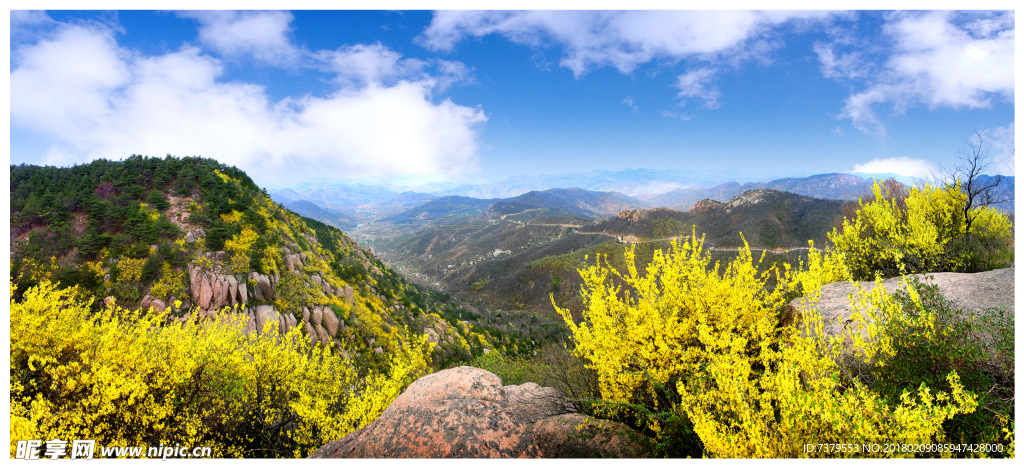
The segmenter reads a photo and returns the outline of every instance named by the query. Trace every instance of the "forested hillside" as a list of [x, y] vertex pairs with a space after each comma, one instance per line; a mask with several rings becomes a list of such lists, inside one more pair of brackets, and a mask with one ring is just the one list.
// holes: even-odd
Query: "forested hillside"
[[819, 245], [824, 245], [827, 233], [842, 217], [844, 206], [856, 206], [855, 202], [820, 199], [774, 190], [759, 189], [745, 192], [723, 203], [708, 199], [702, 200], [686, 212], [663, 208], [648, 210], [633, 210], [620, 213], [618, 217], [599, 221], [583, 226], [579, 231], [590, 232], [605, 232], [619, 236], [631, 236], [643, 240], [690, 235], [693, 229], [705, 236], [708, 243], [717, 247], [742, 247], [744, 239], [754, 247], [777, 248], [806, 247], [808, 239]]
[[17, 297], [46, 278], [65, 286], [80, 286], [93, 295], [97, 307], [106, 296], [129, 308], [159, 304], [181, 318], [191, 313], [212, 316], [224, 306], [246, 310], [258, 323], [260, 314], [277, 317], [284, 328], [301, 327], [310, 339], [328, 343], [367, 366], [377, 366], [407, 341], [407, 335], [428, 334], [436, 344], [432, 363], [439, 368], [481, 354], [486, 349], [528, 350], [529, 337], [505, 337], [503, 332], [460, 320], [467, 312], [453, 297], [410, 284], [339, 230], [279, 207], [244, 172], [211, 159], [133, 156], [123, 161], [100, 160], [70, 168], [11, 166], [11, 277]]

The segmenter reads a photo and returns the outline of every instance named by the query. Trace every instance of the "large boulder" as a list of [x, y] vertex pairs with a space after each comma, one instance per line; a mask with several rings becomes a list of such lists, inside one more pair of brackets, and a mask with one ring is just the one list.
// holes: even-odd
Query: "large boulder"
[[251, 309], [247, 309], [246, 314], [246, 321], [244, 329], [244, 333], [248, 335], [257, 332], [257, 327], [255, 319], [255, 312]]
[[262, 295], [265, 300], [269, 300], [274, 298], [274, 288], [271, 282], [271, 277], [267, 275], [257, 275], [257, 285]]
[[238, 301], [243, 304], [247, 304], [248, 300], [247, 287], [246, 281], [240, 275], [238, 276], [242, 279], [238, 279], [237, 284], [237, 289]]
[[319, 337], [318, 337], [315, 330], [307, 321], [303, 324], [306, 334], [310, 341], [310, 346], [314, 346], [317, 341]]
[[589, 417], [578, 413], [568, 413], [538, 420], [533, 427], [534, 437], [544, 456], [555, 458], [592, 458], [596, 456], [626, 458], [633, 458], [641, 455], [640, 448], [634, 440], [629, 436], [630, 430], [621, 424]]
[[311, 323], [314, 325], [320, 325], [322, 321], [323, 313], [323, 308], [320, 306], [315, 306], [312, 310], [311, 319]]
[[433, 344], [437, 344], [439, 342], [440, 338], [436, 331], [429, 327], [424, 329], [424, 333], [428, 336], [428, 341]]
[[144, 311], [145, 310], [149, 308], [153, 298], [151, 295], [144, 295], [140, 303], [140, 309]]
[[190, 289], [189, 290], [191, 302], [198, 303], [200, 294], [200, 272], [199, 267], [191, 266], [188, 267]]
[[233, 276], [229, 275], [225, 275], [224, 279], [226, 282], [227, 288], [228, 305], [234, 306], [235, 304], [239, 302], [239, 298], [237, 294], [238, 285], [236, 280]]
[[389, 406], [377, 420], [362, 429], [324, 446], [313, 453], [310, 458], [476, 458], [569, 457], [632, 457], [639, 453], [638, 446], [632, 442], [625, 427], [609, 421], [594, 420], [570, 413], [572, 407], [558, 391], [530, 383], [518, 386], [502, 386], [499, 377], [485, 370], [469, 367], [460, 367], [431, 374], [416, 381]]
[[[1003, 308], [1014, 316], [1014, 268], [1008, 268], [977, 273], [933, 273], [914, 275], [927, 284], [935, 284], [945, 298], [954, 302], [967, 311], [981, 311], [988, 308]], [[793, 316], [783, 318], [789, 321], [800, 322], [803, 313], [816, 304], [824, 323], [824, 330], [827, 335], [834, 336], [841, 334], [845, 328], [857, 326], [853, 323], [849, 295], [857, 288], [849, 281], [823, 284], [820, 298], [814, 303], [807, 297], [797, 298], [790, 302], [789, 314]], [[899, 278], [888, 278], [882, 283], [888, 292], [892, 293], [900, 289]], [[875, 286], [874, 282], [864, 281], [857, 283], [865, 293]], [[853, 345], [848, 339], [847, 347]], [[866, 333], [866, 326], [861, 332]]]
[[221, 309], [227, 303], [227, 292], [225, 283], [220, 276], [214, 275], [211, 282], [213, 290], [213, 293], [211, 303], [211, 308], [217, 310]]
[[330, 342], [331, 342], [326, 330], [319, 324], [314, 327], [318, 338], [320, 342], [324, 347], [329, 346]]
[[260, 305], [255, 308], [255, 320], [258, 332], [264, 332], [267, 323], [274, 324], [280, 324], [280, 317], [277, 311], [271, 305]]
[[213, 297], [213, 288], [209, 276], [203, 275], [200, 278], [200, 292], [198, 304], [200, 308], [207, 309], [211, 309], [211, 301]]
[[339, 324], [339, 320], [336, 315], [331, 308], [326, 306], [322, 308], [323, 312], [322, 319], [322, 323], [324, 327], [328, 332], [330, 337], [336, 336]]

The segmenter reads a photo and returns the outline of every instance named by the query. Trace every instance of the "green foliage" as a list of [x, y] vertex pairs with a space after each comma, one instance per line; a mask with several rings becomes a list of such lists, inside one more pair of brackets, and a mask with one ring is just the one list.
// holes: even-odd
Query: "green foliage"
[[144, 283], [151, 283], [157, 280], [161, 274], [161, 257], [158, 255], [150, 255], [147, 259], [144, 265], [140, 277], [140, 281]]
[[132, 304], [138, 304], [142, 298], [142, 294], [138, 287], [132, 284], [126, 283], [115, 283], [110, 294], [121, 304], [131, 305]]
[[679, 233], [683, 228], [682, 222], [678, 220], [670, 218], [660, 218], [652, 221], [653, 228], [652, 233], [656, 238], [661, 238], [673, 236]]
[[529, 382], [541, 382], [540, 376], [535, 372], [534, 367], [530, 361], [524, 357], [511, 357], [499, 350], [492, 350], [491, 352], [479, 355], [469, 362], [469, 366], [480, 368], [493, 373], [501, 379], [503, 385], [519, 385]]
[[936, 286], [923, 282], [917, 277], [911, 277], [909, 283], [917, 293], [918, 301], [906, 291], [898, 291], [893, 295], [903, 309], [914, 314], [934, 314], [934, 328], [925, 328], [919, 325], [898, 320], [889, 320], [884, 332], [892, 342], [898, 358], [882, 366], [878, 365], [871, 369], [875, 389], [892, 402], [897, 400], [902, 392], [921, 384], [945, 391], [951, 390], [944, 377], [951, 372], [957, 372], [966, 390], [978, 395], [979, 411], [955, 416], [942, 426], [951, 443], [998, 443], [1002, 438], [1002, 421], [1014, 419], [1014, 321], [1005, 311], [994, 309], [976, 313], [965, 311], [943, 297]]
[[552, 280], [551, 292], [555, 293], [559, 292], [562, 282], [562, 278], [559, 276], [554, 276]]
[[[242, 196], [242, 191], [258, 192], [258, 188], [244, 173], [210, 159], [194, 158], [151, 158], [133, 155], [122, 161], [96, 160], [88, 164], [65, 168], [31, 166], [27, 165], [11, 166], [11, 192], [12, 228], [20, 230], [42, 225], [44, 229], [33, 234], [28, 243], [15, 246], [11, 251], [17, 259], [29, 258], [38, 264], [52, 256], [64, 258], [76, 249], [82, 260], [107, 260], [123, 256], [137, 258], [146, 256], [150, 245], [174, 246], [169, 242], [182, 236], [180, 230], [164, 213], [170, 206], [165, 192], [186, 196], [199, 195], [192, 201], [195, 208], [215, 199], [222, 210], [253, 202], [253, 197]], [[198, 211], [189, 222], [205, 224], [206, 231], [213, 231], [212, 246], [218, 247], [218, 235], [224, 240], [234, 235], [217, 217]], [[161, 257], [182, 268], [188, 256], [181, 248], [171, 247], [160, 251]], [[84, 234], [76, 238], [70, 223], [73, 214], [86, 214], [86, 228]], [[76, 281], [93, 290], [88, 277], [64, 272], [61, 278], [66, 282]], [[151, 280], [159, 270], [152, 265], [147, 270], [146, 280]], [[237, 175], [229, 182], [216, 173]], [[19, 271], [12, 271], [15, 278]]]
[[150, 192], [146, 199], [147, 203], [148, 203], [160, 211], [164, 211], [170, 208], [170, 204], [162, 194], [158, 191], [155, 190]]
[[208, 250], [215, 251], [224, 250], [225, 242], [233, 236], [232, 229], [225, 223], [218, 221], [213, 223], [212, 227], [206, 234], [205, 241], [205, 245]]

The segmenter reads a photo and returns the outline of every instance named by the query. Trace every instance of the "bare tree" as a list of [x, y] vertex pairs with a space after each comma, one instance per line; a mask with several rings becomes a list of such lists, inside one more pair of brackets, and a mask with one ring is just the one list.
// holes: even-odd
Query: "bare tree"
[[965, 198], [965, 202], [962, 208], [962, 214], [965, 224], [965, 238], [970, 237], [972, 223], [977, 216], [977, 212], [972, 213], [972, 209], [1013, 201], [1012, 182], [1003, 175], [987, 176], [983, 173], [990, 167], [989, 152], [983, 133], [977, 132], [975, 141], [965, 138], [965, 145], [957, 149], [955, 165], [943, 168], [943, 177], [947, 185], [959, 187]]

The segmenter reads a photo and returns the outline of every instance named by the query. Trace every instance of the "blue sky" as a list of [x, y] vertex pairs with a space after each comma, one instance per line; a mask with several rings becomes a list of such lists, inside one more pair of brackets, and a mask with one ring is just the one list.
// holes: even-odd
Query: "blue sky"
[[280, 12], [16, 11], [11, 13], [11, 163], [66, 165], [135, 154], [208, 156], [246, 170], [259, 185], [275, 189], [311, 179], [421, 175], [424, 180], [506, 177], [514, 175], [636, 168], [727, 170], [745, 178], [856, 171], [915, 175], [949, 163], [965, 139], [981, 132], [993, 158], [992, 172], [1010, 173], [1014, 133], [1014, 17], [1012, 12], [762, 12], [554, 11], [486, 12], [312, 11]]

